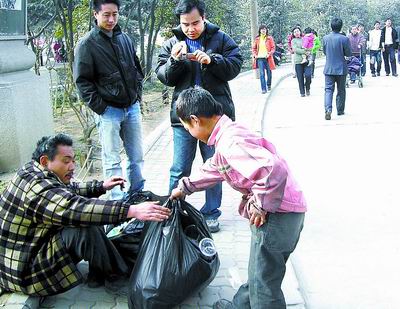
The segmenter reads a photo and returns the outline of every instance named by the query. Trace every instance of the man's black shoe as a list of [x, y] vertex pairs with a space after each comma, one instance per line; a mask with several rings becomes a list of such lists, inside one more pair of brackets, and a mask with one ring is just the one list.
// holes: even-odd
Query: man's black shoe
[[377, 72], [377, 76], [380, 76], [380, 72]]
[[305, 97], [305, 94], [301, 94], [301, 97]]
[[343, 112], [338, 112], [337, 115], [340, 116], [346, 114]]
[[310, 96], [310, 90], [306, 90], [306, 96]]
[[387, 73], [386, 72], [386, 76], [389, 76], [391, 74]]
[[373, 72], [372, 77], [376, 77], [376, 74], [374, 73]]
[[393, 77], [397, 77], [398, 75], [399, 74], [395, 73], [391, 75], [395, 76]]
[[325, 115], [325, 120], [331, 120], [331, 112], [326, 112]]

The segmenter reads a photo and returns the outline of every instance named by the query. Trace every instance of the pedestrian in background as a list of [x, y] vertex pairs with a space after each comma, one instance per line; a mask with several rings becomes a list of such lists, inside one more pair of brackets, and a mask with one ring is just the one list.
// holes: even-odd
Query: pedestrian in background
[[301, 35], [301, 31], [300, 27], [295, 27], [292, 32], [293, 37], [292, 42], [292, 47], [294, 52], [295, 58], [295, 64], [296, 74], [297, 78], [301, 97], [309, 96], [310, 94], [311, 77], [312, 71], [312, 66], [308, 66], [308, 62], [303, 62], [303, 56], [308, 56], [311, 54], [311, 50], [303, 48], [303, 41]]
[[[181, 0], [175, 10], [176, 15], [180, 21], [180, 25], [173, 29], [174, 36], [163, 44], [158, 57], [158, 64], [155, 71], [159, 80], [167, 86], [174, 87], [174, 91], [171, 104], [171, 123], [173, 131], [174, 150], [173, 161], [170, 172], [169, 192], [176, 187], [180, 178], [190, 175], [192, 166], [195, 156], [198, 141], [185, 130], [176, 114], [176, 100], [180, 92], [191, 87], [200, 86], [208, 90], [218, 102], [222, 104], [224, 113], [231, 119], [235, 119], [235, 110], [228, 82], [236, 77], [240, 72], [243, 60], [238, 46], [230, 36], [220, 30], [219, 27], [205, 20], [205, 3], [200, 0]], [[200, 209], [211, 232], [219, 232], [219, 225], [218, 218], [221, 214], [220, 208], [222, 196], [222, 186], [220, 182], [206, 191], [205, 205]], [[214, 155], [214, 147], [202, 142], [198, 142], [203, 162]]]
[[385, 27], [382, 29], [380, 43], [381, 41], [381, 48], [382, 46], [384, 64], [385, 66], [386, 76], [389, 76], [392, 71], [392, 76], [396, 77], [398, 76], [397, 72], [397, 68], [395, 56], [395, 49], [397, 49], [397, 44], [398, 36], [396, 30], [392, 26], [392, 22], [390, 18], [388, 18], [385, 23]]
[[335, 87], [335, 82], [337, 86], [336, 107], [338, 116], [344, 115], [346, 95], [346, 90], [345, 86], [347, 73], [348, 73], [346, 57], [350, 57], [351, 55], [350, 43], [349, 38], [342, 34], [341, 31], [343, 25], [343, 21], [339, 18], [332, 18], [331, 25], [332, 32], [329, 34], [323, 37], [323, 51], [326, 56], [326, 61], [324, 69], [325, 79], [325, 98], [324, 102], [325, 108], [325, 120], [331, 120], [332, 106], [333, 94]]
[[[362, 61], [362, 50], [364, 45], [365, 47], [366, 43], [365, 38], [359, 32], [358, 26], [357, 25], [353, 25], [350, 30], [350, 32], [348, 36], [350, 43], [350, 47], [353, 58], [354, 57], [358, 58], [360, 62], [361, 66], [360, 70], [361, 70], [361, 72], [359, 71], [362, 75], [362, 71], [361, 69], [362, 67], [363, 62]], [[354, 83], [356, 79], [356, 73], [353, 71], [351, 71], [350, 76], [350, 83]]]
[[367, 50], [367, 46], [366, 42], [368, 41], [368, 33], [365, 32], [365, 28], [363, 24], [361, 23], [358, 24], [358, 29], [359, 35], [363, 38], [363, 42], [365, 42], [361, 47], [361, 61], [362, 65], [361, 70], [361, 75], [364, 76], [366, 75], [366, 60]]
[[368, 43], [367, 43], [370, 54], [370, 68], [372, 77], [380, 76], [382, 57], [380, 46], [381, 31], [380, 27], [380, 23], [379, 21], [375, 21], [374, 25], [374, 29], [370, 30], [368, 38], [369, 38]]
[[204, 163], [198, 176], [183, 177], [180, 181], [178, 187], [171, 193], [171, 198], [181, 198], [194, 192], [202, 190], [220, 181], [225, 181], [234, 189], [243, 195], [239, 207], [239, 213], [249, 220], [251, 232], [250, 258], [248, 264], [248, 280], [239, 289], [232, 300], [220, 299], [214, 303], [213, 309], [234, 309], [251, 308], [258, 309], [271, 308], [282, 309], [286, 308], [285, 298], [281, 288], [286, 268], [286, 263], [291, 253], [295, 250], [303, 227], [305, 214], [307, 207], [304, 195], [292, 174], [286, 162], [277, 152], [274, 146], [264, 138], [228, 118], [222, 111], [221, 105], [204, 89], [188, 89], [180, 94], [177, 105], [177, 112], [185, 128], [196, 138], [215, 146], [215, 155]]
[[317, 32], [314, 30], [312, 30], [314, 35], [314, 45], [311, 52], [312, 60], [312, 78], [314, 78], [315, 65], [315, 61], [316, 61], [317, 54], [321, 47], [321, 41], [319, 37], [318, 36]]
[[[260, 76], [261, 89], [263, 94], [267, 93], [267, 86], [269, 91], [271, 90], [272, 78], [272, 72], [276, 67], [274, 62], [273, 55], [275, 51], [275, 45], [273, 37], [269, 35], [267, 26], [263, 25], [260, 25], [258, 35], [255, 39], [252, 47], [253, 61], [253, 69], [259, 68]], [[267, 80], [266, 82], [265, 75], [267, 75]]]

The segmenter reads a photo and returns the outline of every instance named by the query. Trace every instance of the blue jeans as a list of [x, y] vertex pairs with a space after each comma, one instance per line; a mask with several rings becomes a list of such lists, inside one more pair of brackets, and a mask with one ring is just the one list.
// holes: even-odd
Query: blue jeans
[[[195, 157], [197, 145], [197, 139], [193, 137], [181, 126], [173, 127], [174, 152], [173, 163], [170, 172], [169, 193], [177, 186], [179, 179], [186, 176], [190, 176], [193, 161]], [[222, 193], [222, 183], [219, 183], [214, 186], [206, 190], [206, 199], [205, 204], [200, 210], [206, 219], [216, 219], [221, 215], [221, 211], [218, 209], [221, 205]], [[213, 156], [215, 151], [213, 146], [209, 146], [200, 141], [199, 142], [199, 148], [204, 162]]]
[[361, 53], [361, 57], [360, 59], [362, 64], [361, 71], [361, 75], [364, 76], [366, 75], [366, 53]]
[[[268, 60], [264, 58], [258, 58], [257, 61], [258, 69], [259, 67], [260, 77], [261, 87], [262, 91], [267, 91], [267, 86], [270, 87], [271, 87], [272, 81], [272, 73], [268, 63]], [[267, 80], [266, 82], [265, 75], [265, 71], [267, 75]]]
[[[380, 50], [370, 50], [370, 66], [371, 74], [375, 74], [376, 73], [380, 74], [381, 68], [382, 59], [381, 52]], [[376, 71], [375, 69], [375, 62], [377, 66]]]
[[286, 269], [286, 263], [290, 255], [296, 247], [303, 227], [305, 213], [269, 213], [267, 223], [258, 228], [251, 226], [251, 230], [252, 234], [251, 239], [250, 254], [248, 266], [248, 282], [241, 286], [233, 299], [233, 308], [238, 309], [286, 309], [286, 305], [284, 295], [281, 288]]
[[[129, 191], [136, 192], [143, 189], [145, 180], [142, 175], [143, 162], [142, 133], [142, 119], [139, 101], [136, 103], [127, 108], [117, 108], [108, 106], [103, 114], [98, 117], [98, 126], [100, 141], [102, 148], [102, 161], [104, 178], [106, 179], [112, 176], [122, 176], [121, 157], [120, 158], [121, 139], [127, 156], [127, 179], [129, 182]], [[111, 190], [111, 199], [122, 199], [124, 194], [118, 186]]]

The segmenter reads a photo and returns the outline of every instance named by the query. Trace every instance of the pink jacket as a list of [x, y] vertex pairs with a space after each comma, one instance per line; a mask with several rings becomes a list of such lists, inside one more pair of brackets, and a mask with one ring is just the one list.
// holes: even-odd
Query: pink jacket
[[185, 177], [180, 180], [178, 187], [186, 194], [190, 194], [196, 191], [200, 191], [212, 186], [221, 181], [226, 181], [236, 190], [244, 195], [239, 207], [239, 213], [248, 219], [247, 208], [250, 200], [268, 212], [296, 212], [301, 213], [307, 211], [306, 202], [302, 192], [293, 177], [285, 161], [277, 154], [274, 146], [265, 139], [261, 137], [223, 115], [216, 125], [208, 141], [207, 145], [215, 145], [215, 155], [205, 162], [198, 177]]

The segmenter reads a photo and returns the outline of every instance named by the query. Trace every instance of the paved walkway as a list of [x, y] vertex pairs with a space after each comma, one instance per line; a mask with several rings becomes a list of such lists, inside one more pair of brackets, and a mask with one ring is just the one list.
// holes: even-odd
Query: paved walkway
[[[211, 308], [213, 302], [222, 297], [231, 299], [240, 285], [247, 280], [247, 263], [249, 254], [250, 234], [248, 222], [237, 214], [237, 210], [240, 194], [232, 190], [228, 185], [224, 184], [223, 189], [223, 194], [221, 224], [221, 232], [214, 234], [214, 237], [221, 261], [221, 266], [216, 278], [206, 289], [186, 300], [179, 308], [185, 309], [192, 308]], [[164, 125], [161, 135], [155, 132], [149, 136], [147, 142], [152, 145], [146, 147], [147, 152], [145, 160], [144, 173], [147, 179], [146, 188], [151, 190], [158, 194], [167, 194], [169, 174], [169, 169], [172, 159], [172, 130]], [[256, 130], [261, 132], [261, 119], [266, 99], [270, 94], [262, 95], [260, 90], [259, 81], [255, 80], [253, 72], [243, 74], [238, 78], [231, 82], [231, 87], [237, 111], [237, 120], [246, 124]], [[90, 289], [86, 285], [82, 285], [63, 294], [47, 298], [40, 308], [127, 308], [127, 301], [126, 297], [109, 294], [102, 288]], [[304, 308], [302, 298], [299, 292], [297, 281], [290, 261], [289, 260], [284, 285], [284, 291], [289, 308], [299, 309]], [[289, 72], [289, 67], [281, 67], [273, 73], [273, 86], [277, 84], [278, 80]], [[187, 200], [197, 207], [201, 207], [204, 197], [204, 193], [196, 193]], [[201, 163], [199, 154], [192, 172], [195, 172]]]
[[322, 70], [318, 70], [311, 86], [311, 97], [300, 98], [296, 82], [292, 79], [286, 79], [274, 93], [267, 107], [264, 119], [264, 135], [273, 142], [292, 168], [307, 197], [309, 208], [300, 242], [292, 258], [306, 302], [306, 307], [312, 309], [399, 309], [400, 267], [400, 227], [399, 223], [400, 213], [398, 193], [400, 168], [399, 159], [400, 106], [399, 95], [400, 79], [389, 76], [372, 78], [368, 68], [363, 89], [351, 84], [347, 92], [345, 115], [338, 117], [334, 106], [331, 121], [324, 120], [323, 96], [324, 92], [324, 78]]

